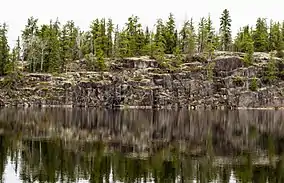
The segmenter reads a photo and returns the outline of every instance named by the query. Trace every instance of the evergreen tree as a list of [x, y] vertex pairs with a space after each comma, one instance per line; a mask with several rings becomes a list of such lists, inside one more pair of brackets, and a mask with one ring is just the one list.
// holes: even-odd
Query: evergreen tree
[[92, 22], [90, 27], [93, 40], [92, 49], [92, 53], [94, 56], [97, 48], [97, 47], [99, 44], [97, 45], [98, 40], [100, 33], [99, 35], [100, 28], [100, 24], [99, 19], [97, 19], [93, 21]]
[[122, 58], [129, 57], [131, 55], [130, 52], [129, 40], [128, 39], [127, 32], [128, 31], [124, 30], [123, 31], [119, 33], [118, 44], [118, 57]]
[[214, 38], [215, 35], [214, 32], [213, 24], [210, 16], [209, 16], [206, 23], [207, 40], [207, 42], [205, 46], [205, 49], [208, 54], [208, 58], [211, 60], [212, 59], [212, 55], [214, 51], [216, 48], [214, 44], [215, 39]]
[[180, 32], [180, 43], [181, 51], [182, 53], [191, 55], [195, 52], [196, 44], [196, 38], [195, 31], [193, 23], [193, 19], [190, 20], [192, 21], [185, 21], [182, 28]]
[[154, 49], [153, 53], [154, 57], [156, 57], [160, 60], [164, 60], [164, 56], [166, 47], [164, 33], [164, 28], [165, 30], [162, 19], [158, 19], [156, 27], [156, 33], [154, 39]]
[[104, 54], [102, 49], [100, 48], [99, 48], [96, 53], [96, 58], [97, 68], [101, 71], [105, 70], [106, 67], [104, 59]]
[[21, 47], [20, 36], [19, 35], [16, 42], [16, 46], [15, 50], [16, 54], [15, 52], [16, 56], [16, 60], [18, 61], [22, 59], [20, 57]]
[[253, 35], [254, 45], [255, 51], [260, 52], [264, 52], [268, 51], [268, 46], [269, 38], [268, 29], [266, 21], [266, 19], [258, 18], [257, 20], [255, 32], [254, 30]]
[[24, 31], [22, 32], [23, 48], [23, 59], [28, 61], [29, 65], [30, 71], [35, 72], [36, 60], [36, 56], [37, 52], [36, 47], [36, 37], [38, 34], [38, 24], [37, 26], [38, 19], [33, 18], [35, 17], [30, 17], [26, 26], [25, 27]]
[[114, 30], [113, 31], [114, 27], [112, 26], [114, 26], [111, 19], [108, 19], [107, 28], [107, 48], [106, 53], [107, 51], [106, 56], [108, 57], [112, 57], [113, 55], [113, 39], [112, 35]]
[[7, 74], [8, 71], [9, 73], [9, 47], [7, 38], [7, 34], [8, 30], [7, 31], [7, 26], [5, 23], [1, 25], [0, 30], [0, 76]]
[[276, 60], [274, 59], [272, 54], [270, 54], [269, 60], [267, 66], [264, 79], [266, 79], [264, 80], [270, 84], [272, 84], [277, 78], [277, 73]]
[[181, 51], [182, 53], [186, 53], [188, 49], [189, 43], [188, 45], [188, 40], [189, 34], [188, 36], [189, 30], [189, 21], [187, 21], [189, 20], [185, 21], [182, 28], [180, 32], [180, 43]]
[[132, 16], [128, 18], [128, 22], [126, 24], [126, 33], [128, 42], [129, 50], [129, 56], [140, 56], [144, 42], [144, 34], [142, 29], [142, 25], [138, 22], [139, 18], [136, 16]]
[[165, 53], [169, 54], [173, 54], [174, 50], [177, 45], [177, 36], [175, 28], [175, 22], [174, 17], [172, 13], [170, 13], [168, 20], [165, 25], [163, 35], [164, 33], [165, 43]]
[[48, 49], [47, 60], [47, 71], [51, 73], [54, 72], [59, 72], [60, 70], [60, 39], [59, 41], [60, 35], [60, 31], [59, 26], [60, 24], [58, 20], [54, 22], [50, 21], [49, 30], [48, 29], [49, 36], [47, 45]]
[[272, 51], [276, 50], [277, 52], [281, 52], [283, 49], [283, 40], [281, 31], [281, 27], [279, 22], [275, 22], [271, 21], [270, 24], [269, 41], [269, 50]]
[[192, 18], [189, 25], [188, 38], [188, 50], [187, 54], [192, 55], [193, 55], [196, 50], [196, 38], [195, 29], [193, 24], [193, 20]]
[[120, 34], [118, 25], [117, 25], [115, 30], [114, 37], [114, 38], [113, 53], [115, 58], [119, 57], [119, 36]]
[[108, 39], [106, 33], [107, 32], [106, 27], [106, 23], [104, 18], [102, 19], [101, 20], [99, 28], [99, 37], [98, 37], [96, 42], [97, 44], [97, 49], [101, 49], [103, 52], [104, 56], [108, 55], [107, 54], [107, 49]]
[[142, 54], [145, 55], [151, 55], [151, 45], [152, 41], [151, 38], [151, 34], [147, 25], [145, 32], [144, 41], [142, 50]]
[[252, 34], [249, 28], [249, 26], [245, 26], [247, 27], [244, 27], [243, 35], [243, 39], [241, 44], [244, 50], [245, 54], [244, 61], [246, 66], [248, 66], [252, 64], [253, 62], [254, 45], [254, 42], [252, 38]]
[[229, 13], [230, 12], [226, 9], [225, 9], [222, 14], [221, 18], [220, 19], [220, 23], [221, 45], [222, 50], [227, 51], [229, 51], [231, 48], [231, 44], [232, 40], [231, 35], [231, 19]]
[[70, 44], [70, 41], [68, 31], [68, 26], [66, 25], [64, 25], [62, 29], [61, 35], [60, 38], [60, 50], [61, 50], [60, 54], [61, 58], [61, 71], [66, 70], [67, 73], [67, 71], [66, 66], [69, 61], [72, 57], [72, 51], [71, 53], [72, 47]]
[[206, 24], [207, 26], [207, 22], [205, 18], [203, 17], [202, 17], [199, 23], [198, 34], [198, 51], [199, 53], [203, 53], [207, 44], [207, 38], [208, 34]]

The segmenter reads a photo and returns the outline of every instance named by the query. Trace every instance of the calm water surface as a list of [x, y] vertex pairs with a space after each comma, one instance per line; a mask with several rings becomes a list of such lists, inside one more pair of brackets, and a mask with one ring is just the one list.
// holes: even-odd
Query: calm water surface
[[53, 182], [108, 183], [139, 183], [150, 182], [169, 183], [174, 182], [179, 183], [236, 182], [277, 183], [284, 182], [284, 111], [247, 110], [239, 111], [184, 111], [162, 110], [158, 111], [146, 110], [127, 110], [121, 111], [53, 108], [53, 109], [6, 109], [0, 109], [0, 182], [7, 183]]

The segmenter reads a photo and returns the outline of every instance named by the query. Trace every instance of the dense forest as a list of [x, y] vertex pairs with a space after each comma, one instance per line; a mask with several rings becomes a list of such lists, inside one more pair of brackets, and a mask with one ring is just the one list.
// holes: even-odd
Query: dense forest
[[252, 56], [254, 52], [265, 52], [276, 51], [277, 56], [281, 57], [284, 44], [284, 22], [280, 23], [271, 20], [268, 25], [266, 18], [258, 18], [254, 27], [248, 25], [240, 28], [235, 38], [232, 37], [231, 30], [232, 21], [229, 12], [226, 8], [220, 16], [220, 29], [216, 30], [210, 17], [204, 17], [199, 20], [198, 26], [195, 25], [193, 19], [185, 21], [181, 29], [177, 31], [174, 15], [170, 14], [167, 20], [158, 19], [152, 32], [147, 26], [144, 30], [138, 17], [134, 16], [129, 17], [123, 28], [119, 30], [119, 26], [114, 24], [111, 19], [96, 19], [90, 23], [89, 31], [82, 31], [72, 20], [63, 25], [58, 20], [52, 21], [48, 24], [38, 25], [38, 19], [31, 17], [28, 19], [27, 24], [17, 40], [17, 45], [13, 48], [9, 47], [7, 36], [7, 24], [2, 24], [0, 28], [0, 75], [5, 75], [16, 69], [15, 64], [18, 60], [27, 63], [29, 72], [47, 72], [54, 73], [67, 72], [66, 65], [72, 61], [85, 59], [89, 65], [88, 69], [92, 71], [107, 70], [106, 61], [109, 57], [113, 59], [136, 56], [135, 57], [147, 55], [159, 61], [164, 62], [165, 54], [173, 54], [175, 57], [174, 62], [180, 63], [182, 54], [190, 55], [198, 53], [203, 55], [210, 60], [214, 51], [218, 50], [223, 51], [234, 51], [246, 53], [244, 59], [247, 64], [252, 64]]

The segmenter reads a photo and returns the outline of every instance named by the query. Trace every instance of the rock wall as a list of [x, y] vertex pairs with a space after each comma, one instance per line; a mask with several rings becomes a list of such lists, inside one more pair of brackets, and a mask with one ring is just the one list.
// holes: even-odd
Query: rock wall
[[[269, 85], [264, 82], [262, 76], [268, 61], [268, 55], [258, 54], [255, 55], [255, 65], [246, 68], [243, 63], [242, 56], [235, 54], [227, 56], [220, 54], [212, 61], [202, 62], [198, 59], [192, 60], [181, 65], [180, 69], [174, 70], [169, 70], [161, 69], [157, 61], [146, 58], [130, 58], [119, 60], [112, 64], [108, 72], [90, 72], [82, 71], [65, 73], [58, 76], [47, 74], [30, 73], [19, 76], [15, 79], [10, 77], [1, 78], [0, 83], [1, 87], [0, 92], [0, 105], [11, 106], [47, 106], [62, 105], [88, 107], [105, 107], [109, 108], [120, 107], [155, 108], [188, 108], [197, 109], [204, 108], [208, 109], [217, 108], [279, 108], [284, 107], [284, 97], [283, 92], [284, 82], [280, 80]], [[251, 91], [250, 85], [256, 81], [257, 91]]]

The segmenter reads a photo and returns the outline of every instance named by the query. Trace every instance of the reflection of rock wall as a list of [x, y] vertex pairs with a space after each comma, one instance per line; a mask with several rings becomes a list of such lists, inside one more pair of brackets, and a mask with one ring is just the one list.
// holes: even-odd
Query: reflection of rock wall
[[284, 111], [259, 111], [255, 110], [225, 111], [188, 111], [184, 110], [180, 111], [162, 110], [155, 111], [149, 110], [125, 110], [121, 111], [74, 109], [51, 108], [53, 109], [22, 109], [18, 110], [6, 109], [2, 109], [0, 115], [1, 124], [0, 129], [3, 128], [5, 133], [20, 131], [27, 137], [42, 137], [59, 136], [62, 138], [82, 140], [100, 140], [111, 143], [115, 146], [119, 144], [127, 144], [133, 146], [133, 151], [148, 151], [155, 147], [169, 145], [178, 146], [185, 151], [198, 151], [200, 154], [200, 149], [209, 148], [211, 143], [215, 153], [223, 153], [238, 152], [242, 150], [252, 150], [267, 149], [270, 136], [277, 151], [282, 151], [281, 147], [284, 128], [282, 120], [284, 116]]
[[[216, 59], [211, 62], [203, 61], [197, 57], [189, 63], [184, 63], [178, 71], [174, 72], [161, 69], [156, 61], [143, 58], [130, 58], [121, 60], [112, 65], [110, 71], [102, 73], [96, 72], [75, 72], [54, 76], [50, 74], [27, 74], [14, 84], [9, 85], [9, 81], [1, 79], [0, 82], [1, 89], [0, 90], [0, 105], [65, 105], [95, 107], [119, 107], [123, 106], [148, 107], [217, 108], [230, 107], [228, 108], [243, 107], [283, 107], [283, 82], [277, 81], [275, 86], [267, 85], [263, 80], [267, 63], [267, 58], [262, 55], [256, 55], [255, 59], [257, 63], [253, 66], [248, 67], [244, 67], [242, 59], [239, 54], [223, 56], [220, 52]], [[249, 88], [254, 77], [257, 77], [258, 92], [251, 92]], [[280, 63], [279, 68], [280, 73], [283, 69]], [[5, 88], [8, 84], [12, 89]]]

